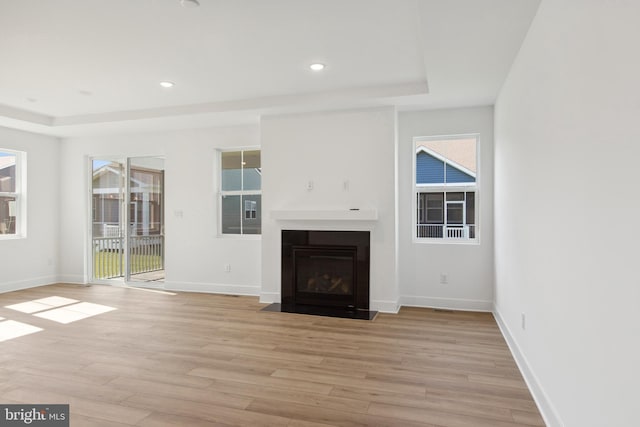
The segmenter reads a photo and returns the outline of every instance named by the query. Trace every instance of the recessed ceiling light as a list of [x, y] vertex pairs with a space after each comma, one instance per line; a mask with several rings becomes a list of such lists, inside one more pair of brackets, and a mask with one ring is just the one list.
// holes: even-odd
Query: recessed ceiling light
[[189, 8], [194, 8], [199, 6], [200, 4], [198, 0], [181, 0], [181, 3], [182, 7]]
[[164, 81], [160, 82], [160, 85], [165, 88], [170, 88], [174, 86], [174, 83], [169, 81]]
[[321, 63], [314, 63], [309, 66], [310, 69], [314, 71], [320, 71], [324, 69], [325, 67], [325, 65]]

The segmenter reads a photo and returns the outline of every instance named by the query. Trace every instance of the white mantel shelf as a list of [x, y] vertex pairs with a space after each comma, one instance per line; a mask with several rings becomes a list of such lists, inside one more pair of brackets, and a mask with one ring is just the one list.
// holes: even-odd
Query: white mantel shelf
[[339, 210], [274, 210], [270, 212], [271, 218], [277, 220], [306, 221], [377, 221], [378, 215], [376, 209], [369, 209], [351, 210], [347, 209]]

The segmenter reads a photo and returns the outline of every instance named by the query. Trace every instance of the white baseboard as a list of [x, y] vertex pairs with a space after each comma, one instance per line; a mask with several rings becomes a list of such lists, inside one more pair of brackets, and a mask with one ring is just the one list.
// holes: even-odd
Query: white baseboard
[[400, 306], [397, 301], [372, 300], [371, 299], [370, 306], [370, 310], [382, 312], [387, 313], [391, 313], [395, 314], [399, 312]]
[[550, 427], [563, 427], [564, 425], [559, 416], [557, 411], [545, 392], [529, 364], [526, 357], [520, 349], [503, 318], [498, 307], [494, 305], [493, 313], [494, 317], [503, 336], [533, 397], [544, 420], [546, 425]]
[[492, 312], [493, 307], [492, 301], [446, 298], [412, 296], [403, 295], [400, 299], [401, 306], [424, 307], [444, 309], [464, 311]]
[[58, 282], [58, 276], [43, 276], [24, 280], [9, 282], [0, 283], [0, 293], [3, 293], [42, 286], [53, 284]]
[[260, 292], [260, 303], [280, 303], [281, 301], [281, 297], [279, 292]]
[[189, 292], [195, 292], [221, 294], [256, 296], [260, 295], [260, 286], [254, 286], [237, 285], [227, 284], [202, 283], [194, 282], [165, 282], [162, 289], [170, 291]]
[[77, 284], [87, 284], [87, 280], [86, 282], [84, 275], [61, 275], [57, 277], [57, 281], [60, 283]]

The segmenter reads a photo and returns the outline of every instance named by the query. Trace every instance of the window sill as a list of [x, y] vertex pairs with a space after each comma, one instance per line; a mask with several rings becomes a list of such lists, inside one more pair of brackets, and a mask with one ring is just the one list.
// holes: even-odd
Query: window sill
[[413, 243], [418, 244], [423, 244], [446, 245], [470, 245], [472, 246], [481, 244], [478, 238], [472, 239], [452, 239], [430, 238], [417, 238], [413, 237]]
[[26, 237], [25, 235], [17, 234], [10, 234], [12, 235], [6, 234], [0, 234], [0, 241], [5, 240], [16, 240], [25, 239]]
[[261, 240], [261, 234], [244, 234], [246, 235], [238, 234], [218, 234], [217, 237], [221, 239], [238, 240]]

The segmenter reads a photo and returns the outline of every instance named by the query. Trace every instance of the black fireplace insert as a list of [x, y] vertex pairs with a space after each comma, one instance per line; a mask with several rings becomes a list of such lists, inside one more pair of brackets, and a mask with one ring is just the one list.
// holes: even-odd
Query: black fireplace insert
[[282, 230], [282, 252], [281, 311], [312, 314], [335, 315], [341, 317], [370, 318], [369, 307], [370, 235], [369, 231]]

